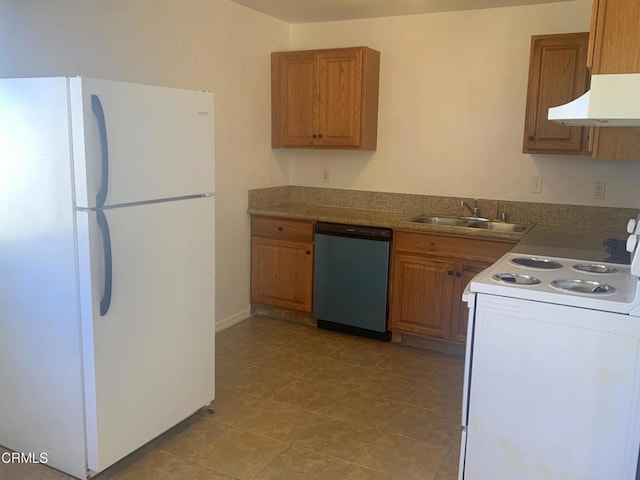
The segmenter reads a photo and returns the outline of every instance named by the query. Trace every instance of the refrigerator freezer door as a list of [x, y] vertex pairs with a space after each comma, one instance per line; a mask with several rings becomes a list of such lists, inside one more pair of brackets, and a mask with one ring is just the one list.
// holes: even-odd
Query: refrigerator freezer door
[[101, 193], [107, 206], [214, 192], [214, 117], [213, 94], [180, 89], [133, 84], [77, 77], [69, 79], [73, 140], [74, 171], [76, 191], [76, 206], [81, 207], [97, 207], [96, 199]]
[[[211, 401], [214, 396], [214, 197], [201, 198], [103, 210], [109, 226], [111, 256], [105, 260], [102, 236], [97, 223], [97, 212], [77, 212], [80, 269], [81, 307], [85, 367], [88, 468], [97, 473], [168, 429]], [[112, 295], [109, 310], [102, 317], [98, 309], [104, 293], [105, 261], [112, 263]]]

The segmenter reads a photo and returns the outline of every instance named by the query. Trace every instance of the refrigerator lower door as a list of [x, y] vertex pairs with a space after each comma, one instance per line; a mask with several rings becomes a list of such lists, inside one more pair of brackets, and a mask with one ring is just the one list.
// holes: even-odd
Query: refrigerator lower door
[[[110, 238], [105, 240], [98, 224], [96, 211], [77, 213], [85, 387], [88, 469], [99, 472], [179, 422], [214, 398], [214, 197], [202, 198], [104, 210]], [[100, 308], [109, 279], [109, 263], [111, 267], [112, 298], [106, 314], [100, 315]], [[105, 247], [110, 244], [111, 255], [105, 255]]]

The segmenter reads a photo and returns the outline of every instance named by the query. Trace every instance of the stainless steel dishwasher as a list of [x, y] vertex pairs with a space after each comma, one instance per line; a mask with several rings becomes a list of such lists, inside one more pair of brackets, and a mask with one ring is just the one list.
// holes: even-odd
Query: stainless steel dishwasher
[[392, 229], [318, 222], [315, 228], [315, 244], [313, 300], [313, 316], [317, 321], [319, 327], [387, 341], [392, 337], [387, 328], [389, 263]]

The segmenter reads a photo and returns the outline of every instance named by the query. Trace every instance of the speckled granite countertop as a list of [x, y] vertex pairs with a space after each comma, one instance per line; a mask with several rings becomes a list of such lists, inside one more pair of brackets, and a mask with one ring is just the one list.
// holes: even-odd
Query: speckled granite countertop
[[[535, 229], [530, 232], [515, 246], [512, 252], [540, 256], [575, 259], [595, 262], [622, 263], [626, 264], [630, 263], [630, 258], [624, 247], [627, 235], [624, 231], [612, 230], [578, 229], [579, 228], [538, 225]], [[608, 250], [604, 244], [606, 240], [608, 244]]]
[[484, 200], [478, 200], [482, 216], [493, 218], [504, 212], [510, 222], [536, 224], [527, 235], [461, 227], [439, 226], [407, 222], [411, 217], [422, 214], [446, 216], [459, 216], [465, 213], [460, 206], [460, 200], [472, 201], [460, 198], [296, 186], [286, 186], [249, 190], [248, 214], [306, 220], [392, 228], [397, 230], [511, 242], [517, 244], [513, 250], [518, 253], [621, 263], [624, 253], [613, 259], [602, 244], [605, 239], [626, 240], [625, 228], [627, 220], [637, 215], [638, 209]]
[[305, 220], [357, 225], [361, 225], [391, 228], [397, 230], [446, 235], [502, 241], [517, 242], [523, 238], [522, 234], [517, 233], [497, 232], [488, 230], [473, 228], [429, 225], [409, 222], [407, 220], [416, 214], [347, 208], [341, 207], [316, 206], [303, 204], [284, 204], [259, 208], [248, 208], [248, 214]]

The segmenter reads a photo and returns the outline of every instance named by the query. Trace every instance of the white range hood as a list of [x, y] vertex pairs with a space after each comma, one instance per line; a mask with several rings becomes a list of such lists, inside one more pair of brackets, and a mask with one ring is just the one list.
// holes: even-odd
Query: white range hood
[[548, 119], [566, 125], [604, 127], [640, 127], [640, 72], [631, 74], [602, 74], [592, 75], [590, 91], [573, 101], [564, 105], [548, 108]]

